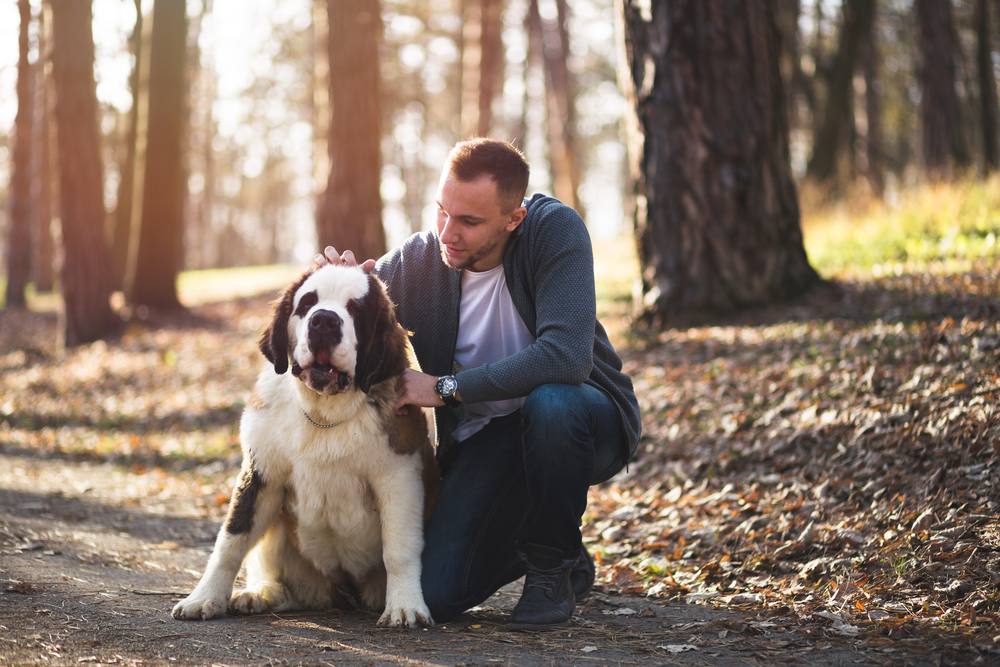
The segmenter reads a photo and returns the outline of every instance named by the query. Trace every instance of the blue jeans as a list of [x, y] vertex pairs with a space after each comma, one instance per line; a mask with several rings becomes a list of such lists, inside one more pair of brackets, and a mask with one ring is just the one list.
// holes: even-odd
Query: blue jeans
[[580, 521], [586, 508], [589, 485], [607, 480], [625, 466], [626, 450], [618, 410], [610, 398], [596, 387], [553, 384], [540, 386], [529, 395], [521, 411], [495, 419], [460, 444], [461, 452], [445, 473], [435, 511], [425, 528], [422, 583], [425, 600], [436, 622], [448, 621], [490, 597], [502, 586], [524, 575], [527, 569], [516, 551], [523, 544], [537, 544], [562, 550], [565, 559], [576, 559], [582, 547]]

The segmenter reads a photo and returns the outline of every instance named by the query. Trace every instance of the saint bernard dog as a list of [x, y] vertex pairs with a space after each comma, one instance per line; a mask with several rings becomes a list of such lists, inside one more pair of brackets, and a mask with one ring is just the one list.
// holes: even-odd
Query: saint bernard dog
[[[244, 614], [346, 606], [347, 590], [365, 608], [383, 612], [377, 626], [416, 627], [434, 624], [421, 590], [421, 557], [424, 523], [429, 517], [441, 483], [423, 411], [411, 408], [405, 416], [395, 415], [396, 380], [410, 364], [407, 332], [398, 323], [381, 281], [356, 267], [329, 265], [308, 271], [276, 301], [273, 320], [260, 336], [259, 347], [271, 365], [262, 371], [241, 420], [242, 467], [227, 516], [203, 576], [192, 593], [172, 609], [176, 619], [210, 619], [230, 612]], [[234, 581], [245, 560], [246, 588], [233, 594]]]

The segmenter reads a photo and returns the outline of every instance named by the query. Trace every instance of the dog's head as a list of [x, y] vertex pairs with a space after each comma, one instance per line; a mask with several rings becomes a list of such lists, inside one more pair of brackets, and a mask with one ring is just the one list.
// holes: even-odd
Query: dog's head
[[359, 267], [328, 265], [307, 272], [283, 292], [274, 305], [274, 317], [259, 339], [259, 347], [279, 375], [285, 373], [291, 361], [292, 373], [314, 391], [328, 395], [349, 391], [355, 387], [367, 393], [372, 386], [401, 374], [407, 366], [407, 334], [396, 321], [393, 308], [382, 284], [376, 277], [365, 274]]

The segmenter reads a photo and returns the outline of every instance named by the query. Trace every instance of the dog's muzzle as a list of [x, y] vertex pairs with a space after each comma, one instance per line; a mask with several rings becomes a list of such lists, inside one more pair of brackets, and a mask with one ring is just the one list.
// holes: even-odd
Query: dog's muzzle
[[325, 393], [335, 387], [337, 392], [345, 392], [351, 387], [352, 378], [347, 371], [336, 368], [332, 363], [331, 354], [341, 342], [343, 337], [343, 320], [337, 313], [326, 310], [318, 310], [309, 318], [307, 340], [309, 349], [313, 356], [313, 363], [305, 367], [300, 366], [296, 361], [293, 365], [292, 372], [295, 377], [303, 381], [317, 392]]

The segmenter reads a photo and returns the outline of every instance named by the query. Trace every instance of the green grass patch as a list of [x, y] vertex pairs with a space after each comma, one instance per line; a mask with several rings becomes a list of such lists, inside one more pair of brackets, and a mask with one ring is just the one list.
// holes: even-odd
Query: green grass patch
[[847, 200], [836, 204], [809, 204], [810, 193], [804, 188], [803, 205], [803, 229], [806, 249], [812, 264], [825, 277], [864, 273], [876, 277], [927, 270], [932, 267], [949, 271], [967, 270], [969, 264], [977, 260], [1000, 258], [1000, 177], [994, 176], [985, 180], [970, 177], [948, 183], [931, 184], [899, 193], [892, 202]]

